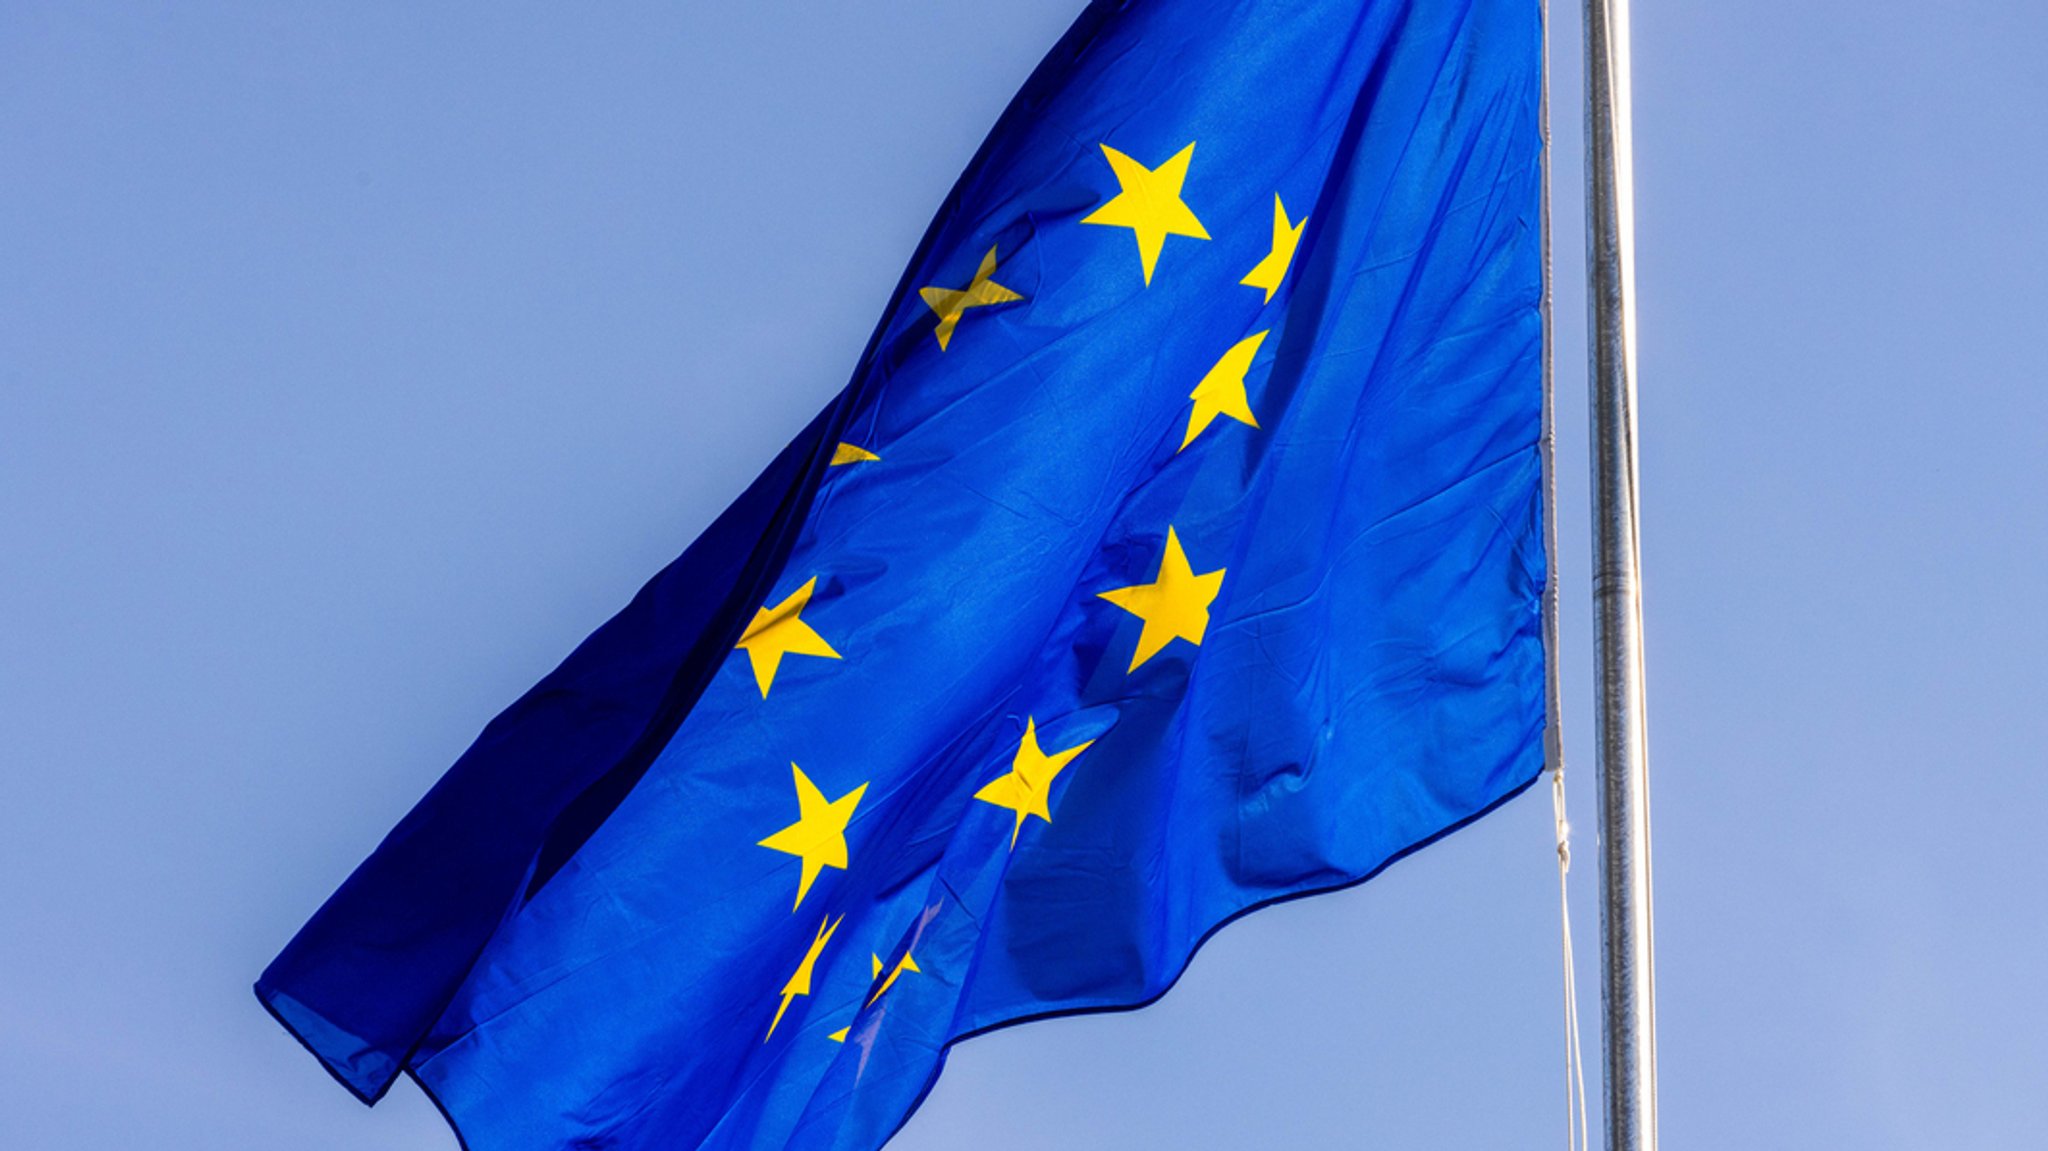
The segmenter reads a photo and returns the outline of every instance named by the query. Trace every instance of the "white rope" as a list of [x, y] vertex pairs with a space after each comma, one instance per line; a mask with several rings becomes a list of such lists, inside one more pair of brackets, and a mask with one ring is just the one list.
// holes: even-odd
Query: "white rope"
[[1575, 967], [1567, 880], [1570, 864], [1570, 826], [1567, 818], [1562, 762], [1552, 768], [1552, 790], [1560, 900], [1564, 1004], [1566, 1019], [1567, 1151], [1590, 1151], [1579, 1016], [1576, 999]]

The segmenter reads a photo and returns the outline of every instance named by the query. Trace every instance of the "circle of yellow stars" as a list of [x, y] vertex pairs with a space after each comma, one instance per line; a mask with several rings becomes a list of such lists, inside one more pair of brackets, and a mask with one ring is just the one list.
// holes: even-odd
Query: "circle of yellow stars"
[[[1079, 223], [1131, 231], [1144, 287], [1151, 285], [1171, 238], [1210, 241], [1208, 230], [1183, 197], [1196, 145], [1192, 141], [1154, 167], [1105, 144], [1098, 145], [1119, 190]], [[1200, 647], [1227, 572], [1222, 568], [1197, 573], [1173, 525], [1168, 525], [1158, 566], [1151, 582], [1104, 590], [1095, 595], [1142, 622], [1127, 670], [1133, 674], [1176, 641]], [[798, 910], [824, 869], [845, 870], [851, 856], [846, 834], [869, 783], [863, 781], [837, 798], [829, 798], [801, 767], [791, 764], [798, 819], [759, 841], [758, 846], [794, 857], [799, 865], [793, 910]], [[1012, 852], [1029, 820], [1052, 822], [1051, 790], [1056, 779], [1095, 743], [1092, 739], [1052, 751], [1044, 749], [1035, 717], [1028, 716], [1007, 772], [980, 787], [973, 798], [1013, 814]], [[787, 656], [837, 660], [845, 658], [803, 616], [818, 588], [815, 575], [783, 600], [759, 609], [734, 648], [745, 652], [762, 699], [767, 700]], [[1177, 454], [1187, 449], [1220, 418], [1257, 430], [1245, 383], [1269, 329], [1248, 334], [1224, 351], [1189, 393], [1190, 409]], [[964, 287], [925, 286], [917, 295], [935, 318], [933, 337], [944, 354], [973, 310], [1025, 302], [1027, 297], [998, 281], [999, 248], [990, 245]], [[1261, 292], [1269, 305], [1290, 270], [1305, 229], [1307, 217], [1291, 220], [1278, 194], [1274, 198], [1270, 251], [1238, 282]], [[795, 998], [811, 996], [817, 965], [845, 918], [827, 915], [821, 921], [795, 970], [784, 983], [763, 1041], [772, 1037]], [[909, 945], [889, 962], [872, 953], [870, 989], [855, 1010], [872, 1007], [905, 974], [922, 973]], [[881, 456], [865, 446], [840, 441], [827, 464], [833, 468], [881, 461]], [[827, 1036], [845, 1042], [850, 1025]]]

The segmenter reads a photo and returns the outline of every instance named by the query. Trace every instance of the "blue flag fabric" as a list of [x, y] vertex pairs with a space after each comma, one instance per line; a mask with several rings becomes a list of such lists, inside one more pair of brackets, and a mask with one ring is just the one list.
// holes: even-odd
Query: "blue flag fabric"
[[1519, 792], [1544, 766], [1546, 695], [1539, 9], [1533, 0], [1136, 0], [1092, 5], [1028, 81], [940, 210], [847, 388], [686, 554], [488, 730], [264, 973], [258, 997], [366, 1101], [409, 1072], [433, 1095], [472, 1151], [578, 1148], [875, 1148], [929, 1091], [952, 1042], [1029, 1017], [1140, 1005], [1165, 992], [1209, 932], [1256, 905], [1352, 883]]

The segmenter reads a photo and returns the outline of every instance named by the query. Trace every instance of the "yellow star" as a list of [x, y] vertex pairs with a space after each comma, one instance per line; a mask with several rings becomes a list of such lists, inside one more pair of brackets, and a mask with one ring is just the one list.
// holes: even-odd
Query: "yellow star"
[[[910, 952], [906, 951], [890, 971], [889, 975], [872, 994], [867, 1002], [869, 1006], [877, 1001], [904, 972], [922, 973]], [[873, 976], [880, 977], [883, 969], [883, 963], [880, 957], [871, 953]]]
[[1180, 196], [1195, 145], [1193, 141], [1157, 168], [1152, 170], [1105, 144], [1100, 146], [1120, 184], [1121, 192], [1080, 222], [1084, 223], [1132, 228], [1139, 249], [1145, 283], [1149, 285], [1166, 237], [1172, 234], [1204, 240], [1211, 239], [1199, 220]]
[[776, 606], [760, 608], [736, 645], [736, 650], [746, 650], [762, 697], [767, 697], [782, 658], [786, 653], [837, 659], [843, 658], [799, 616], [801, 611], [807, 606], [818, 578], [814, 577]]
[[1225, 416], [1254, 428], [1258, 425], [1249, 407], [1245, 387], [1245, 376], [1268, 331], [1260, 331], [1234, 344], [1206, 374], [1190, 394], [1193, 404], [1181, 449], [1185, 448], [1219, 416]]
[[946, 349], [954, 330], [965, 311], [970, 308], [1022, 300], [1024, 296], [991, 280], [997, 265], [997, 248], [992, 246], [985, 255], [967, 288], [957, 290], [937, 287], [922, 287], [919, 295], [939, 317], [935, 334], [942, 351]]
[[1265, 289], [1265, 302], [1270, 302], [1288, 271], [1305, 227], [1306, 217], [1289, 225], [1281, 199], [1276, 193], [1272, 245], [1271, 252], [1240, 281], [1243, 285]]
[[799, 821], [758, 842], [760, 846], [798, 857], [803, 864], [795, 905], [799, 906], [823, 867], [845, 869], [849, 863], [845, 831], [866, 788], [866, 782], [838, 799], [829, 801], [796, 764], [791, 763], [800, 811]]
[[1050, 786], [1059, 773], [1092, 744], [1092, 740], [1049, 756], [1042, 750], [1035, 732], [1035, 721], [1027, 716], [1027, 728], [1021, 740], [1009, 773], [989, 783], [976, 793], [975, 798], [1015, 812], [1015, 823], [1011, 846], [1013, 851], [1027, 817], [1034, 816], [1050, 823], [1049, 798]]
[[1222, 569], [1199, 575], [1194, 574], [1173, 528], [1169, 526], [1164, 556], [1155, 582], [1098, 593], [1100, 597], [1145, 620], [1129, 671], [1134, 671], [1177, 637], [1199, 647], [1209, 622], [1209, 607], [1218, 594], [1226, 571]]
[[841, 442], [836, 445], [833, 456], [828, 466], [835, 467], [862, 462], [877, 461], [881, 458], [876, 453], [847, 442]]
[[814, 967], [824, 948], [844, 917], [833, 919], [827, 916], [799, 966], [781, 990], [781, 1001], [767, 1034], [764, 1038], [764, 1043], [770, 1038], [794, 997], [810, 995]]

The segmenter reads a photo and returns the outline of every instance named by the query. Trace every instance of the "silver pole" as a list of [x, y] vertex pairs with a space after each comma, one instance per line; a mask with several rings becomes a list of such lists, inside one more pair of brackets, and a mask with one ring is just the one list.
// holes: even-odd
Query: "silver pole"
[[1585, 23], [1590, 402], [1593, 448], [1593, 587], [1596, 661], [1596, 726], [1601, 843], [1606, 1146], [1611, 1151], [1655, 1151], [1657, 1141], [1653, 930], [1638, 535], [1635, 300], [1628, 0], [1585, 0]]

